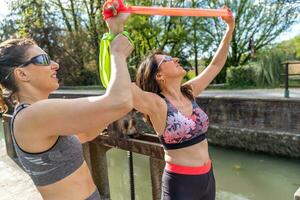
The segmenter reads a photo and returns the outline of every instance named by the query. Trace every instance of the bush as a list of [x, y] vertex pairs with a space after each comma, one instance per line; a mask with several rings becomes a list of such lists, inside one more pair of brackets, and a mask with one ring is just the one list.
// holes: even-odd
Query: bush
[[136, 77], [137, 69], [133, 66], [128, 66], [128, 70], [130, 75], [131, 81], [135, 82], [136, 81]]
[[280, 80], [282, 79], [281, 74], [283, 74], [284, 70], [282, 63], [282, 62], [286, 60], [293, 59], [292, 57], [279, 50], [274, 49], [276, 50], [262, 52], [260, 56], [259, 54], [258, 60], [259, 64], [258, 75], [257, 84], [260, 86], [268, 86], [275, 87], [280, 85]]
[[186, 76], [188, 80], [189, 80], [195, 77], [196, 75], [194, 70], [189, 70], [191, 71], [187, 71]]
[[183, 83], [188, 81], [195, 77], [196, 75], [194, 70], [189, 70], [191, 71], [187, 71], [187, 72], [183, 79]]
[[239, 87], [250, 86], [256, 86], [256, 71], [254, 67], [250, 65], [243, 65], [245, 66], [232, 67], [228, 68], [227, 71], [226, 82], [231, 86]]

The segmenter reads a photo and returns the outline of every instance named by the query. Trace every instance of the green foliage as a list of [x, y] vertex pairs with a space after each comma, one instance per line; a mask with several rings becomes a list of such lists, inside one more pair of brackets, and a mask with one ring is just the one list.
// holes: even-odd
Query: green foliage
[[269, 50], [267, 49], [263, 51], [259, 54], [258, 61], [258, 67], [259, 65], [258, 71], [258, 75], [257, 82], [258, 86], [265, 86], [274, 87], [279, 86], [282, 79], [282, 75], [284, 71], [284, 66], [283, 68], [282, 62], [288, 60], [293, 59], [293, 56], [289, 54], [286, 54], [286, 52], [276, 49]]
[[3, 41], [9, 38], [16, 33], [17, 29], [15, 23], [15, 21], [11, 19], [7, 18], [1, 21], [0, 22], [0, 41]]
[[183, 83], [188, 81], [194, 78], [195, 76], [196, 78], [196, 74], [194, 70], [191, 70], [187, 71], [187, 72], [184, 78], [183, 79]]
[[136, 74], [137, 70], [136, 67], [132, 66], [128, 66], [128, 70], [132, 81], [135, 82], [136, 78]]
[[[59, 0], [10, 0], [10, 6], [11, 10], [10, 17], [0, 23], [0, 36], [1, 42], [13, 35], [32, 37], [53, 59], [59, 62], [62, 80], [62, 84], [97, 84], [99, 79], [93, 79], [96, 75], [99, 50], [99, 39], [107, 29], [100, 12], [104, 0], [71, 0], [67, 1]], [[134, 72], [140, 62], [151, 50], [160, 49], [180, 58], [183, 66], [191, 68], [199, 65], [198, 60], [201, 58], [212, 59], [221, 41], [226, 28], [224, 22], [218, 18], [172, 17], [146, 16], [132, 15], [129, 20], [126, 27], [134, 40], [135, 50], [129, 60], [130, 75], [135, 78]], [[125, 2], [133, 5], [156, 6], [216, 8], [221, 7], [224, 3], [230, 7], [236, 16], [236, 28], [232, 40], [231, 51], [227, 63], [222, 71], [216, 79], [218, 83], [225, 82], [227, 66], [236, 66], [247, 63], [251, 57], [249, 49], [250, 38], [254, 41], [252, 46], [256, 52], [268, 45], [281, 33], [289, 28], [295, 21], [295, 17], [299, 10], [299, 5], [293, 0], [283, 4], [278, 1], [255, 1], [251, 0], [223, 1], [199, 1], [193, 0], [189, 1], [175, 0], [170, 1], [166, 0], [161, 1], [147, 0], [129, 0]], [[300, 57], [299, 38], [294, 41], [295, 56]], [[191, 57], [195, 58], [191, 63], [188, 61]], [[284, 49], [292, 46], [288, 43]]]
[[227, 83], [231, 86], [237, 87], [254, 86], [256, 85], [256, 75], [255, 77], [256, 72], [254, 67], [250, 65], [246, 65], [242, 66], [234, 67], [229, 67], [227, 70], [227, 75], [226, 79]]
[[300, 35], [299, 35], [294, 38], [290, 40], [286, 41], [283, 42], [274, 47], [276, 49], [283, 52], [284, 54], [289, 56], [290, 57], [294, 57], [294, 59], [299, 60], [300, 60]]
[[189, 80], [190, 80], [196, 77], [195, 71], [193, 70], [189, 70], [191, 71], [188, 71], [186, 75], [188, 79]]
[[[300, 7], [300, 5], [297, 0], [293, 0], [282, 3], [284, 1], [275, 1], [263, 0], [259, 1], [247, 0], [236, 0], [234, 1], [227, 0], [223, 1], [208, 1], [211, 7], [219, 7], [225, 4], [233, 11], [235, 17], [236, 25], [232, 40], [231, 53], [228, 59], [228, 66], [237, 66], [246, 64], [255, 52], [271, 44], [281, 33], [286, 31], [292, 25], [296, 23]], [[212, 55], [221, 40], [223, 32], [222, 31], [222, 23], [214, 18], [208, 18], [205, 34], [206, 41], [211, 43], [210, 47]], [[211, 28], [207, 28], [210, 24]]]

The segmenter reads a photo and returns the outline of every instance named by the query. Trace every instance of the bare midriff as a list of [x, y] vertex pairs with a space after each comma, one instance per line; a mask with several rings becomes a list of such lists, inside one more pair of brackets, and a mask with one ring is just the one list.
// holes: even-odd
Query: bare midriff
[[53, 184], [41, 187], [37, 187], [37, 188], [41, 194], [44, 200], [82, 200], [88, 198], [96, 189], [96, 187], [93, 181], [91, 174], [87, 165], [85, 161], [75, 172], [63, 179]]
[[201, 142], [188, 147], [172, 150], [165, 150], [165, 161], [173, 164], [185, 166], [202, 166], [208, 163], [210, 159], [208, 151], [208, 143], [206, 139]]

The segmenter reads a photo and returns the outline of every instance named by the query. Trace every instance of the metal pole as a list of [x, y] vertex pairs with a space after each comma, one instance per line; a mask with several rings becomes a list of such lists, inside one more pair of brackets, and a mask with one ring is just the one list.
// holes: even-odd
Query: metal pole
[[135, 200], [135, 193], [134, 178], [133, 162], [133, 159], [132, 152], [130, 151], [127, 152], [128, 156], [129, 171], [130, 187], [131, 200]]
[[289, 98], [289, 88], [288, 90], [289, 86], [289, 76], [288, 78], [289, 72], [289, 68], [288, 70], [289, 63], [286, 63], [285, 68], [285, 89], [284, 96], [285, 98]]

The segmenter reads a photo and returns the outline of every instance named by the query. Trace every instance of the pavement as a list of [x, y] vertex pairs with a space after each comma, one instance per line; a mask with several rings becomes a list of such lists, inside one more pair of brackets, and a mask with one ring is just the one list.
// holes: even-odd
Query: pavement
[[202, 96], [215, 97], [227, 97], [242, 98], [267, 99], [273, 99], [271, 98], [278, 99], [291, 99], [291, 100], [295, 99], [299, 100], [300, 98], [300, 88], [293, 88], [289, 89], [289, 94], [290, 98], [284, 98], [284, 89], [282, 88], [276, 88], [274, 89], [254, 89], [234, 90], [217, 90], [213, 89], [209, 90], [205, 90], [202, 94]]
[[42, 200], [41, 196], [35, 187], [29, 176], [24, 172], [22, 170], [16, 163], [7, 156], [6, 152], [4, 139], [0, 139], [0, 199], [3, 200]]

